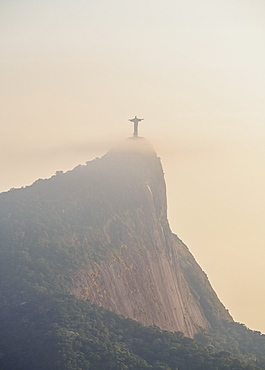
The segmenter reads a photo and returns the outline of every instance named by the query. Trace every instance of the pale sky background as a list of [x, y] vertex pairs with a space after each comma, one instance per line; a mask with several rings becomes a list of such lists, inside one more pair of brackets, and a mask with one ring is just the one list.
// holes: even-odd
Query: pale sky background
[[236, 321], [245, 323], [248, 327], [265, 332], [265, 226], [265, 172], [265, 0], [100, 0], [0, 0], [0, 84], [1, 102], [0, 170], [1, 176], [0, 191], [29, 184], [37, 179], [50, 177], [57, 170], [67, 170], [96, 156], [102, 155], [115, 144], [131, 135], [132, 127], [128, 120], [136, 115], [145, 119], [140, 126], [140, 134], [150, 140], [162, 160], [168, 189], [169, 218], [172, 229], [187, 245], [207, 274], [215, 290]]

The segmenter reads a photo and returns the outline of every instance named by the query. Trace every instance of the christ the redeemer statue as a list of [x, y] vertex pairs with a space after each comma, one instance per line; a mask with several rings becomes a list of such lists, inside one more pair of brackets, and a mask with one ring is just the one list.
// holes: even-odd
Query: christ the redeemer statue
[[133, 135], [134, 137], [138, 137], [138, 126], [139, 122], [143, 120], [143, 119], [136, 118], [138, 117], [136, 116], [132, 119], [130, 119], [128, 120], [134, 123], [134, 133]]

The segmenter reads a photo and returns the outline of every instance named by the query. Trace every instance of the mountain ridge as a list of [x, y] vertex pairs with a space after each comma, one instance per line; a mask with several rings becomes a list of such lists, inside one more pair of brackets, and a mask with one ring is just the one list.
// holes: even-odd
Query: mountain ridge
[[[200, 300], [205, 300], [205, 289], [196, 287], [191, 289], [188, 280], [185, 276], [180, 261], [181, 250], [185, 249], [180, 240], [172, 234], [167, 217], [166, 187], [161, 162], [151, 145], [144, 139], [130, 139], [111, 150], [100, 159], [96, 159], [65, 173], [59, 172], [49, 180], [39, 180], [30, 187], [0, 194], [0, 205], [7, 207], [9, 220], [14, 219], [14, 233], [20, 240], [20, 252], [23, 257], [31, 259], [37, 249], [44, 269], [51, 265], [51, 276], [56, 279], [57, 271], [61, 271], [61, 287], [80, 298], [87, 299], [110, 310], [139, 321], [146, 325], [156, 325], [163, 329], [175, 331], [179, 330], [192, 337], [201, 327], [206, 329], [220, 320], [233, 321], [206, 280], [200, 277], [201, 285], [207, 285], [208, 304], [201, 305]], [[2, 211], [2, 230], [4, 235], [5, 215]], [[36, 284], [42, 289], [44, 283], [37, 278]], [[189, 263], [194, 267], [196, 262], [189, 259]], [[204, 298], [200, 297], [198, 291], [204, 292]], [[9, 229], [9, 237], [14, 238]], [[52, 287], [52, 278], [48, 288]], [[199, 275], [204, 273], [197, 269]]]
[[142, 139], [131, 139], [113, 149], [100, 159], [96, 159], [65, 173], [59, 171], [50, 179], [37, 181], [30, 186], [0, 194], [0, 332], [0, 368], [6, 370], [86, 370], [91, 369], [106, 370], [145, 369], [190, 370], [223, 369], [258, 370], [265, 369], [265, 335], [249, 330], [242, 324], [235, 323], [212, 289], [207, 277], [183, 242], [171, 231], [167, 217], [166, 186], [161, 162], [150, 145]]

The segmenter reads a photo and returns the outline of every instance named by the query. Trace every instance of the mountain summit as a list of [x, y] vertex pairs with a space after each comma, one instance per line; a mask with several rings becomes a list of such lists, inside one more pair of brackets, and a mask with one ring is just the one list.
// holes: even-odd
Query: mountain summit
[[2, 281], [6, 287], [15, 283], [11, 271], [16, 271], [17, 284], [24, 290], [23, 285], [28, 285], [28, 279], [39, 290], [50, 290], [67, 291], [79, 298], [88, 299], [100, 306], [138, 321], [146, 325], [154, 325], [170, 331], [181, 331], [191, 337], [197, 332], [199, 327], [208, 328], [223, 320], [232, 321], [231, 317], [219, 300], [211, 287], [207, 278], [186, 247], [176, 235], [172, 234], [167, 218], [167, 205], [165, 180], [160, 160], [150, 144], [143, 138], [132, 138], [110, 151], [100, 159], [96, 159], [65, 173], [59, 172], [49, 180], [38, 180], [32, 186], [0, 194], [0, 241], [3, 247], [1, 262]]

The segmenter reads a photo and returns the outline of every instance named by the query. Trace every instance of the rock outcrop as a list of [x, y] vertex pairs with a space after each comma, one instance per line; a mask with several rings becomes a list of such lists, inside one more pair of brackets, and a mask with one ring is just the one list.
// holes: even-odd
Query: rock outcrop
[[[112, 261], [95, 263], [87, 269], [80, 270], [73, 277], [69, 290], [78, 297], [91, 300], [97, 304], [121, 314], [139, 321], [146, 325], [156, 325], [163, 329], [173, 331], [181, 331], [191, 337], [198, 331], [198, 327], [208, 328], [214, 322], [220, 320], [231, 320], [231, 317], [220, 302], [211, 287], [205, 275], [193, 259], [191, 268], [196, 269], [199, 275], [197, 279], [204, 287], [189, 287], [188, 276], [184, 276], [183, 270], [187, 258], [183, 258], [183, 252], [186, 248], [180, 240], [172, 234], [167, 218], [167, 209], [166, 190], [162, 167], [159, 159], [146, 141], [142, 139], [129, 140], [121, 147], [113, 150], [103, 157], [97, 167], [98, 186], [104, 185], [109, 189], [104, 191], [104, 196], [99, 200], [114, 210], [104, 226], [104, 234], [111, 244], [115, 239], [119, 247], [119, 255], [113, 255]], [[199, 295], [199, 291], [204, 291], [208, 290], [206, 296]], [[186, 249], [186, 257], [192, 258], [189, 254]], [[208, 305], [204, 302], [199, 300], [208, 300]]]
[[199, 327], [208, 328], [223, 320], [232, 321], [231, 317], [220, 301], [211, 287], [207, 278], [183, 243], [171, 232], [167, 217], [166, 187], [161, 163], [155, 152], [143, 138], [129, 139], [121, 146], [112, 150], [100, 159], [97, 159], [66, 173], [59, 172], [49, 180], [38, 180], [32, 186], [0, 194], [0, 257], [2, 286], [5, 292], [15, 287], [18, 292], [30, 289], [45, 292], [69, 292], [80, 298], [87, 299], [105, 308], [139, 321], [146, 325], [156, 325], [163, 329], [182, 332], [191, 337], [197, 332]]

